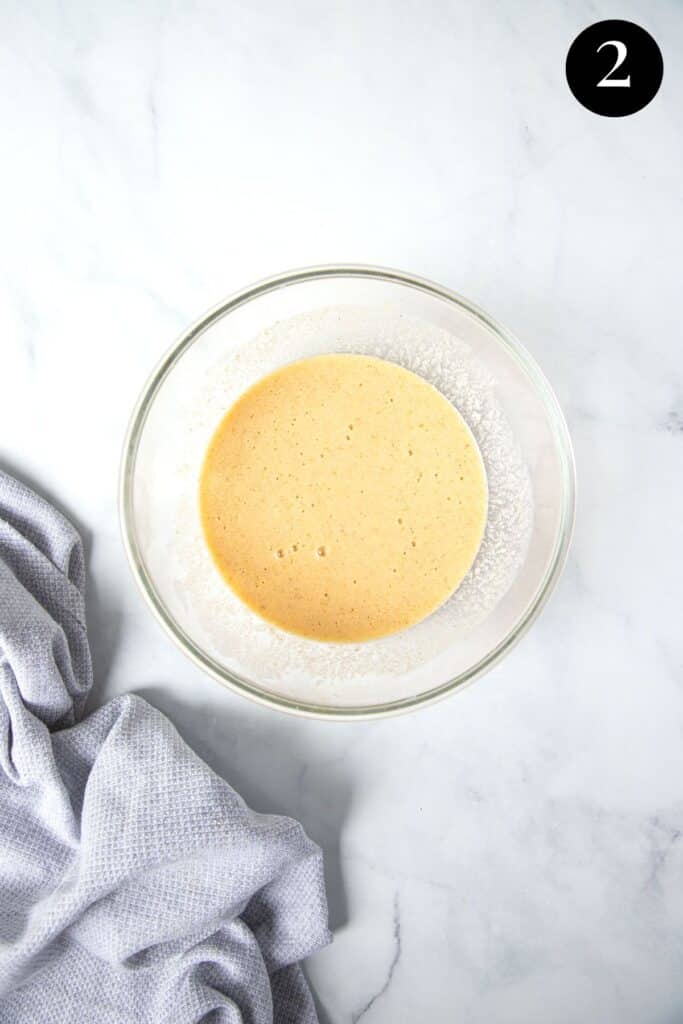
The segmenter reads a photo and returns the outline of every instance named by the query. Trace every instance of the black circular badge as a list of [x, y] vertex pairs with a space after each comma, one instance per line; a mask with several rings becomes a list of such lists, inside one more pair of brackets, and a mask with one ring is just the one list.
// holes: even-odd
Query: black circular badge
[[658, 44], [646, 30], [632, 22], [621, 20], [605, 20], [594, 24], [582, 31], [571, 44], [566, 60], [566, 77], [572, 93], [581, 104], [594, 113], [610, 117], [627, 116], [640, 110], [652, 100], [658, 91], [663, 77], [663, 59]]

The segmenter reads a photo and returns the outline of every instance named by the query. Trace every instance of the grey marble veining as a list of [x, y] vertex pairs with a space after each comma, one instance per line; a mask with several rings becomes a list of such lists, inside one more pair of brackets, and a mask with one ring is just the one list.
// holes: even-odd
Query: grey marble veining
[[[6, 0], [0, 12], [0, 110], [4, 149], [0, 173], [0, 462], [59, 501], [83, 531], [91, 562], [89, 614], [95, 642], [96, 704], [129, 689], [143, 694], [168, 714], [183, 734], [257, 809], [296, 815], [325, 850], [335, 942], [308, 965], [326, 1024], [404, 1022], [673, 1024], [683, 1018], [683, 672], [681, 555], [683, 486], [683, 365], [680, 324], [683, 7], [675, 0], [574, 3], [510, 0], [287, 4], [198, 1], [92, 4], [77, 0], [31, 4]], [[247, 704], [204, 677], [167, 642], [134, 589], [120, 545], [115, 499], [120, 448], [129, 413], [148, 371], [187, 323], [228, 293], [262, 276], [294, 266], [343, 260], [394, 265], [435, 279], [471, 297], [516, 332], [545, 369], [566, 411], [578, 456], [579, 496], [576, 536], [567, 570], [547, 610], [521, 645], [482, 682], [449, 701], [406, 719], [340, 726], [295, 720]], [[665, 81], [653, 104], [629, 119], [600, 119], [577, 105], [563, 80], [566, 51], [574, 36], [592, 21], [614, 16], [635, 19], [655, 35], [664, 53]]]

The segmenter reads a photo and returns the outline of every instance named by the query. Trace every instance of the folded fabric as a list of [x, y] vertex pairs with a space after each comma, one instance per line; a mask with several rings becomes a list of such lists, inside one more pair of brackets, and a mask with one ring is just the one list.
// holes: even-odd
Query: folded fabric
[[80, 716], [93, 679], [84, 616], [85, 568], [81, 541], [70, 523], [47, 503], [14, 479], [0, 473], [0, 1023], [70, 1024], [169, 1022], [312, 1024], [318, 1019], [299, 962], [329, 941], [321, 855], [298, 823], [286, 818], [256, 814], [186, 746], [168, 720], [139, 697], [121, 696], [86, 718]]

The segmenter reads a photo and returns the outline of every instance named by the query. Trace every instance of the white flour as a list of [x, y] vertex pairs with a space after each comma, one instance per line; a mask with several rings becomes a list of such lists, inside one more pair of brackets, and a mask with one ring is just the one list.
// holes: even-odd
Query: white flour
[[[172, 441], [174, 469], [182, 491], [174, 516], [174, 556], [166, 570], [173, 573], [172, 585], [192, 634], [201, 638], [216, 659], [238, 673], [281, 694], [325, 702], [342, 698], [345, 703], [362, 702], [365, 681], [398, 676], [421, 666], [454, 644], [490, 613], [508, 590], [525, 556], [534, 520], [530, 479], [521, 452], [496, 394], [495, 384], [466, 344], [436, 326], [383, 309], [347, 306], [321, 309], [276, 323], [239, 351], [209, 369], [185, 399], [186, 409], [191, 409], [192, 430], [186, 429], [186, 418]], [[198, 474], [207, 442], [227, 408], [256, 380], [289, 361], [324, 352], [354, 352], [385, 358], [417, 373], [441, 391], [458, 409], [477, 440], [486, 468], [489, 492], [488, 520], [482, 543], [473, 567], [456, 592], [429, 619], [393, 637], [356, 645], [339, 645], [315, 642], [281, 632], [257, 617], [232, 594], [213, 565], [201, 535], [197, 506]]]

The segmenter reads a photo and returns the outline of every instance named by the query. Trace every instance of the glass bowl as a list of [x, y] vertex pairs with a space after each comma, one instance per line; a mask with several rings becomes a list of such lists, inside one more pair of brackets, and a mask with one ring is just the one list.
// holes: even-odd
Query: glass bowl
[[[574, 520], [575, 476], [570, 437], [556, 398], [535, 361], [506, 329], [464, 298], [432, 282], [390, 269], [351, 265], [307, 268], [264, 280], [224, 301], [189, 328], [158, 365], [142, 392], [125, 440], [120, 485], [120, 512], [125, 549], [134, 575], [151, 609], [176, 645], [219, 682], [262, 704], [304, 716], [345, 719], [387, 716], [434, 702], [472, 682], [505, 656], [535, 620], [556, 584], [568, 552]], [[425, 376], [455, 402], [480, 444], [489, 479], [489, 519], [484, 540], [472, 570], [452, 599], [425, 621], [389, 638], [358, 644], [328, 644], [292, 636], [268, 624], [242, 605], [220, 578], [202, 541], [198, 508], [198, 473], [209, 440], [226, 409], [250, 384], [277, 367], [312, 353], [358, 351], [390, 358]]]

